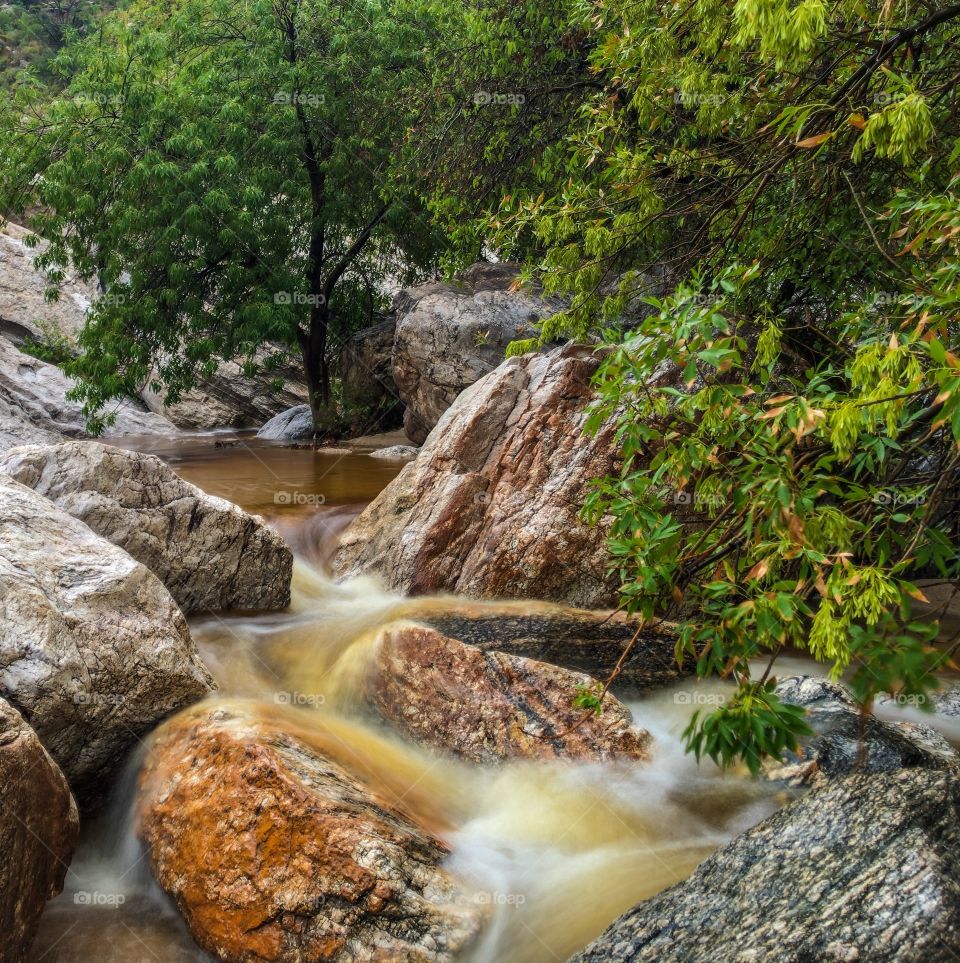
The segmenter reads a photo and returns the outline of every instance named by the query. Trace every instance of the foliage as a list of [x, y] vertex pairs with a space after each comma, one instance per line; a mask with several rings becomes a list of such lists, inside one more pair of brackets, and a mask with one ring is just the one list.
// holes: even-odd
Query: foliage
[[82, 277], [96, 277], [104, 290], [80, 339], [83, 353], [73, 366], [88, 414], [94, 416], [110, 398], [133, 392], [149, 381], [172, 402], [223, 359], [241, 357], [248, 367], [274, 364], [290, 346], [303, 356], [318, 430], [332, 422], [330, 368], [342, 338], [368, 322], [383, 299], [380, 282], [387, 274], [402, 281], [435, 261], [438, 238], [420, 219], [415, 201], [391, 173], [392, 159], [409, 125], [408, 93], [418, 82], [423, 31], [396, 14], [387, 0], [366, 0], [341, 6], [324, 0], [256, 1], [240, 5], [221, 0], [182, 0], [174, 5], [143, 2], [105, 20], [98, 36], [71, 45], [54, 64], [70, 85], [51, 102], [28, 88], [5, 116], [0, 162], [4, 208], [37, 211], [30, 225], [52, 243], [37, 262], [57, 275], [70, 260]]
[[0, 69], [0, 88], [8, 88], [19, 82], [29, 82], [30, 78], [23, 71], [29, 71], [47, 81], [51, 81], [50, 63], [57, 53], [72, 37], [89, 31], [99, 17], [118, 5], [112, 0], [13, 0], [0, 7], [0, 49], [3, 53]]
[[[583, 65], [575, 121], [524, 147], [536, 166], [505, 178], [490, 157], [475, 157], [473, 182], [501, 178], [501, 203], [490, 207], [483, 236], [502, 255], [523, 257], [549, 293], [569, 294], [572, 307], [543, 323], [540, 338], [513, 346], [519, 352], [561, 336], [614, 344], [601, 370], [595, 425], [614, 417], [624, 452], [623, 473], [600, 484], [586, 505], [589, 518], [612, 520], [611, 550], [628, 610], [680, 619], [679, 658], [693, 659], [700, 675], [718, 674], [739, 683], [735, 702], [695, 720], [687, 734], [690, 748], [727, 762], [740, 757], [752, 767], [796, 742], [800, 721], [772, 695], [774, 659], [791, 648], [804, 650], [847, 677], [866, 711], [877, 692], [923, 693], [949, 653], [931, 644], [938, 626], [912, 617], [918, 578], [928, 576], [959, 584], [960, 364], [957, 360], [958, 189], [956, 80], [960, 75], [960, 7], [895, 2], [739, 0], [731, 5], [705, 0], [667, 7], [649, 0], [567, 5], [565, 35], [576, 34]], [[494, 4], [485, 28], [469, 23], [464, 33], [480, 44], [485, 30], [521, 34]], [[512, 71], [509, 59], [493, 49], [475, 67]], [[469, 143], [472, 124], [465, 117], [450, 127], [453, 142]], [[445, 204], [470, 211], [467, 194]], [[521, 54], [514, 74], [519, 85], [526, 65]]]

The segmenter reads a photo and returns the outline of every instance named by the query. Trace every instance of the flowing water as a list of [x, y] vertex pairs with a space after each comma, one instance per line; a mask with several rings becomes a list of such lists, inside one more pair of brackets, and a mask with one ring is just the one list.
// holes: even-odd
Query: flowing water
[[[489, 769], [446, 759], [401, 740], [366, 717], [355, 696], [355, 681], [363, 670], [377, 632], [389, 622], [457, 608], [456, 597], [406, 599], [384, 591], [369, 577], [335, 585], [322, 571], [333, 537], [403, 466], [373, 458], [362, 448], [345, 453], [273, 448], [228, 436], [205, 435], [152, 447], [190, 481], [271, 518], [297, 551], [291, 609], [258, 616], [207, 616], [190, 621], [200, 652], [220, 684], [220, 700], [245, 699], [264, 720], [279, 724], [329, 752], [354, 773], [442, 835], [451, 849], [449, 864], [492, 909], [492, 921], [467, 958], [472, 963], [548, 963], [569, 957], [627, 908], [687, 875], [709, 852], [786, 801], [775, 789], [695, 761], [683, 753], [679, 737], [693, 709], [719, 695], [721, 684], [684, 685], [682, 697], [670, 689], [631, 705], [637, 723], [653, 732], [656, 747], [651, 762], [626, 769], [587, 764], [515, 763]], [[176, 912], [151, 879], [131, 819], [139, 757], [135, 755], [117, 786], [109, 813], [85, 828], [62, 895], [47, 905], [33, 959], [49, 963], [173, 963], [208, 959], [194, 944]], [[526, 602], [507, 606], [517, 611], [556, 610], [546, 603]]]

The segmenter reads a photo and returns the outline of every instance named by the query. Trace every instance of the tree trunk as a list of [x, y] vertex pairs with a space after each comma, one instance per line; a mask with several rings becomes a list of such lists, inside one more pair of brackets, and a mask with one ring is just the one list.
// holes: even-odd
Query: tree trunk
[[315, 438], [323, 435], [330, 431], [334, 421], [331, 401], [329, 368], [326, 356], [327, 328], [327, 313], [324, 305], [314, 305], [311, 314], [310, 331], [305, 334], [301, 333], [299, 337], [301, 352], [308, 389]]

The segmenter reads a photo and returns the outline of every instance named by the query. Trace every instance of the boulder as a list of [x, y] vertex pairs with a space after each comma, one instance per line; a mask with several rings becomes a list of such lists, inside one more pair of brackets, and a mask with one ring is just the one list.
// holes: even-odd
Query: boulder
[[333, 566], [339, 577], [373, 571], [390, 588], [410, 595], [446, 591], [477, 597], [538, 598], [586, 608], [608, 608], [617, 602], [617, 579], [610, 575], [604, 525], [588, 525], [578, 517], [591, 481], [617, 470], [618, 460], [611, 424], [592, 436], [584, 433], [588, 406], [595, 396], [590, 382], [601, 360], [591, 349], [568, 346], [545, 353], [510, 358], [458, 397], [417, 455], [345, 532]]
[[848, 690], [841, 685], [821, 678], [804, 676], [785, 679], [778, 684], [776, 692], [782, 701], [807, 708], [807, 722], [815, 734], [803, 740], [799, 754], [788, 754], [783, 765], [773, 764], [766, 769], [767, 777], [802, 783], [818, 784], [856, 771], [878, 772], [912, 768], [960, 768], [960, 756], [941, 735], [931, 728], [917, 723], [883, 721], [872, 715], [861, 717], [858, 707]]
[[158, 457], [86, 441], [51, 445], [24, 446], [0, 455], [0, 469], [50, 500], [150, 569], [164, 584], [184, 612], [242, 609], [283, 609], [289, 604], [293, 555], [281, 537], [261, 520], [223, 499], [211, 496], [182, 479]]
[[577, 963], [628, 961], [632, 963], [712, 963], [723, 960], [802, 962], [813, 961], [869, 961], [873, 963], [948, 963], [960, 956], [960, 778], [951, 771], [910, 770], [848, 776], [813, 791], [727, 844], [701, 864], [691, 877], [633, 908], [571, 961]]
[[258, 427], [274, 416], [308, 400], [309, 395], [301, 365], [293, 357], [279, 367], [268, 367], [266, 363], [272, 352], [264, 348], [255, 359], [262, 365], [252, 374], [245, 373], [243, 367], [235, 361], [221, 362], [213, 374], [200, 380], [195, 388], [187, 392], [174, 404], [166, 405], [164, 392], [155, 392], [150, 383], [144, 386], [140, 395], [149, 409], [163, 415], [181, 429], [208, 430], [219, 428], [245, 429]]
[[[80, 280], [71, 269], [63, 281], [52, 284], [45, 273], [36, 267], [35, 258], [49, 247], [42, 239], [36, 247], [28, 247], [24, 241], [32, 232], [14, 223], [8, 223], [0, 229], [0, 334], [17, 342], [29, 340], [45, 343], [55, 340], [72, 345], [98, 292], [95, 283]], [[47, 301], [46, 292], [52, 288], [60, 294], [56, 301]]]
[[31, 958], [28, 951], [46, 901], [61, 892], [79, 831], [78, 812], [64, 775], [46, 752], [36, 734], [12, 706], [0, 698], [0, 958], [7, 963], [23, 963]]
[[450, 282], [432, 282], [400, 292], [395, 302], [396, 329], [393, 350], [393, 378], [405, 407], [404, 426], [410, 440], [420, 445], [460, 393], [500, 365], [511, 341], [537, 336], [535, 324], [562, 309], [566, 303], [557, 298], [544, 298], [535, 287], [519, 288], [518, 270], [512, 265], [477, 263]]
[[629, 710], [609, 693], [604, 700], [602, 713], [595, 714], [573, 705], [580, 689], [595, 689], [595, 678], [520, 656], [476, 648], [445, 636], [432, 629], [415, 625], [401, 625], [384, 630], [376, 642], [373, 671], [368, 681], [371, 702], [382, 717], [407, 736], [477, 763], [490, 763], [512, 758], [612, 760], [648, 760], [650, 734], [633, 726]]
[[148, 848], [153, 875], [178, 905], [200, 947], [224, 961], [452, 961], [480, 929], [482, 915], [459, 884], [441, 865], [448, 851], [442, 842], [311, 744], [285, 733], [279, 723], [230, 707], [201, 707], [173, 720], [156, 735], [140, 778], [139, 832]]
[[446, 635], [486, 651], [498, 651], [537, 660], [584, 673], [605, 681], [610, 676], [631, 640], [637, 637], [612, 686], [614, 694], [633, 697], [673, 684], [693, 674], [694, 668], [688, 659], [683, 667], [677, 665], [675, 650], [677, 639], [674, 626], [666, 622], [647, 627], [638, 633], [639, 621], [620, 613], [577, 611], [546, 607], [541, 611], [518, 611], [507, 608], [497, 611], [488, 603], [483, 606], [462, 604], [453, 611], [415, 613], [413, 617]]
[[[85, 437], [85, 419], [80, 405], [65, 398], [73, 383], [60, 368], [23, 353], [5, 338], [0, 337], [0, 451], [25, 443], [48, 443], [60, 440], [64, 437]], [[115, 423], [104, 430], [106, 438], [128, 434], [176, 434], [176, 427], [160, 415], [138, 409], [131, 401], [123, 400], [111, 404], [107, 411], [115, 415]]]
[[384, 432], [401, 426], [403, 422], [403, 407], [393, 375], [393, 350], [396, 327], [395, 317], [391, 316], [380, 323], [357, 332], [346, 340], [340, 352], [339, 371], [345, 408], [360, 432]]
[[300, 441], [309, 440], [314, 437], [314, 428], [311, 410], [309, 404], [302, 404], [275, 415], [258, 430], [257, 437], [268, 440], [281, 441]]
[[199, 658], [182, 613], [161, 583], [147, 568], [46, 499], [0, 472], [0, 694], [23, 714], [65, 774], [81, 806], [92, 808], [108, 789], [109, 780], [134, 744], [165, 716], [207, 695], [215, 685]]
[[375, 450], [370, 453], [370, 457], [388, 460], [409, 460], [416, 457], [420, 449], [414, 446], [400, 445], [395, 445]]

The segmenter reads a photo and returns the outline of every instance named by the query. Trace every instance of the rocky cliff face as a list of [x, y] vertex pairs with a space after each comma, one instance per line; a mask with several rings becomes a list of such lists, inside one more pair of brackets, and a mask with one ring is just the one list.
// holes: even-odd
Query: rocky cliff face
[[610, 427], [591, 437], [583, 433], [589, 405], [593, 398], [591, 379], [600, 361], [589, 349], [566, 347], [543, 354], [512, 358], [463, 393], [447, 411], [418, 455], [346, 531], [333, 565], [340, 576], [374, 571], [390, 588], [414, 594], [447, 590], [477, 597], [538, 598], [589, 608], [609, 607], [616, 599], [616, 581], [608, 576], [604, 528], [588, 526], [577, 517], [591, 480], [616, 470], [617, 457]]
[[497, 367], [504, 358], [507, 346], [513, 341], [536, 335], [535, 323], [561, 309], [563, 302], [558, 299], [544, 299], [532, 290], [511, 290], [517, 283], [517, 270], [510, 265], [477, 263], [452, 282], [433, 282], [403, 291], [395, 301], [396, 331], [393, 349], [393, 377], [405, 408], [404, 425], [409, 438], [420, 445], [460, 393]]
[[[65, 397], [74, 384], [60, 368], [23, 353], [10, 341], [0, 336], [0, 451], [22, 444], [56, 442], [68, 437], [83, 437], [85, 433], [85, 419], [80, 405]], [[140, 409], [129, 400], [121, 400], [107, 409], [116, 416], [114, 424], [106, 428], [104, 435], [109, 438], [127, 434], [174, 434], [177, 428], [162, 416]]]

